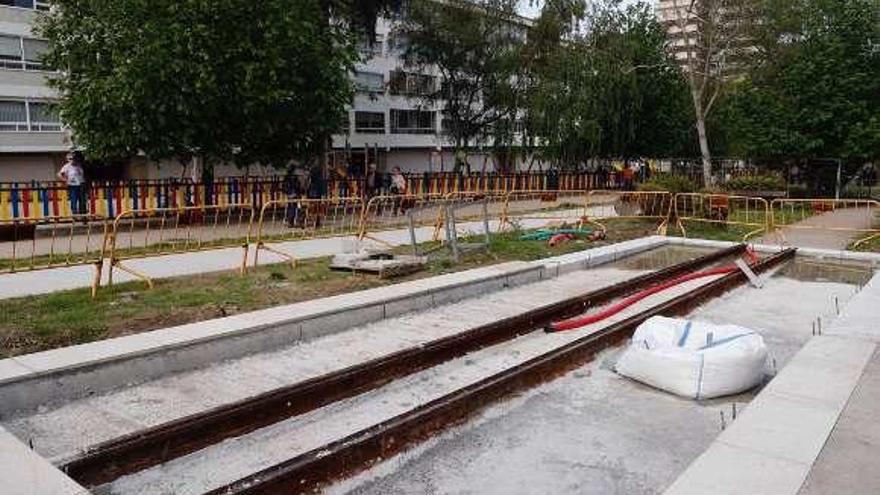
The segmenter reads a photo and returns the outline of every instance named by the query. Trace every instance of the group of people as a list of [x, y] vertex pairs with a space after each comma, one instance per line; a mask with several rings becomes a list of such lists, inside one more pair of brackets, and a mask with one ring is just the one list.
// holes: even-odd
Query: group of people
[[[308, 208], [304, 208], [304, 203], [296, 200], [323, 198], [326, 194], [326, 185], [322, 170], [318, 167], [313, 167], [309, 170], [301, 166], [295, 166], [288, 169], [282, 184], [282, 190], [288, 200], [285, 212], [285, 222], [288, 227], [304, 227], [308, 216], [308, 221], [319, 221], [320, 212], [311, 212]], [[386, 190], [394, 195], [403, 196], [408, 194], [408, 182], [400, 167], [395, 166], [387, 178], [387, 184], [379, 182], [385, 179], [377, 173], [375, 164], [370, 163], [367, 168], [365, 176], [359, 176], [360, 169], [349, 167], [344, 176], [348, 179], [341, 182], [340, 197], [347, 197], [355, 195], [355, 191], [349, 190], [349, 179], [362, 179], [363, 188], [357, 193], [364, 198], [370, 198], [382, 190]]]
[[365, 166], [356, 162], [351, 162], [346, 165], [334, 168], [332, 172], [334, 179], [339, 183], [339, 196], [344, 197], [358, 196], [368, 198], [383, 193], [388, 193], [398, 195], [404, 195], [408, 193], [407, 180], [400, 167], [396, 166], [392, 168], [390, 174], [386, 175], [378, 172], [376, 164], [371, 162]]

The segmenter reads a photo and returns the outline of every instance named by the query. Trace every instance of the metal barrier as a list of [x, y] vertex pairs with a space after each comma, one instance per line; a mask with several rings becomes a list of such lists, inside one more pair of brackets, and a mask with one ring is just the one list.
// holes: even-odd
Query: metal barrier
[[318, 199], [304, 199], [291, 198], [271, 201], [262, 206], [256, 228], [256, 234], [254, 258], [254, 266], [258, 266], [260, 250], [269, 251], [287, 259], [295, 266], [297, 260], [290, 254], [267, 245], [267, 242], [278, 242], [299, 241], [331, 237], [358, 236], [361, 231], [364, 203], [360, 198]]
[[153, 283], [149, 276], [121, 263], [126, 260], [191, 252], [204, 251], [237, 246], [244, 250], [244, 260], [240, 267], [241, 274], [245, 272], [248, 248], [255, 211], [250, 204], [230, 204], [232, 205], [153, 209], [147, 210], [127, 210], [117, 215], [104, 243], [109, 247], [109, 267], [108, 284], [112, 285], [114, 267], [143, 280], [152, 289]]
[[628, 192], [609, 190], [593, 190], [588, 193], [585, 208], [585, 220], [606, 230], [605, 222], [616, 220], [654, 220], [658, 223], [656, 230], [658, 234], [665, 235], [671, 213], [673, 209], [673, 195], [667, 191], [636, 191]]
[[[880, 235], [880, 202], [874, 200], [854, 199], [776, 199], [771, 202], [770, 207], [771, 214], [770, 229], [780, 237], [780, 244], [791, 244], [790, 237], [799, 236], [822, 235], [821, 232], [836, 232], [849, 233], [850, 239], [857, 238], [852, 244], [854, 248]], [[787, 230], [790, 236], [785, 236]]]
[[764, 198], [731, 195], [694, 193], [680, 193], [675, 196], [673, 215], [683, 236], [687, 237], [685, 222], [694, 222], [719, 226], [726, 228], [733, 226], [747, 229], [741, 240], [745, 241], [758, 234], [769, 231], [770, 212], [768, 203]]
[[[456, 200], [444, 195], [384, 195], [371, 198], [364, 208], [358, 235], [359, 239], [369, 239], [387, 245], [391, 244], [375, 235], [380, 232], [391, 230], [405, 229], [409, 226], [410, 218], [414, 227], [430, 227], [434, 228], [432, 239], [437, 240], [443, 227], [445, 206], [448, 202]], [[415, 212], [411, 215], [407, 215], [410, 211]]]
[[14, 272], [92, 264], [96, 266], [96, 277], [100, 276], [105, 247], [104, 243], [109, 224], [106, 218], [89, 215], [76, 215], [61, 217], [51, 217], [33, 221], [0, 221], [0, 272]]
[[504, 196], [504, 207], [499, 217], [499, 230], [509, 227], [516, 228], [527, 228], [542, 227], [552, 224], [573, 224], [581, 227], [585, 222], [587, 191], [554, 191], [517, 191], [511, 192]]
[[[209, 182], [194, 182], [188, 179], [129, 180], [113, 181], [91, 181], [82, 188], [82, 198], [77, 211], [72, 211], [68, 187], [61, 181], [0, 182], [0, 220], [53, 218], [77, 214], [103, 215], [110, 219], [127, 210], [147, 211], [163, 208], [180, 208], [200, 206], [223, 206], [249, 203], [259, 208], [266, 202], [285, 199], [283, 176], [239, 176], [218, 178]], [[513, 191], [558, 190], [570, 191], [621, 186], [614, 173], [535, 171], [510, 173], [478, 172], [468, 174], [451, 172], [409, 173], [405, 175], [408, 195], [443, 195], [451, 193], [479, 193], [505, 194]], [[325, 196], [334, 198], [357, 197], [368, 197], [374, 194], [390, 194], [390, 177], [386, 174], [379, 174], [368, 188], [364, 177], [330, 178], [321, 186]]]

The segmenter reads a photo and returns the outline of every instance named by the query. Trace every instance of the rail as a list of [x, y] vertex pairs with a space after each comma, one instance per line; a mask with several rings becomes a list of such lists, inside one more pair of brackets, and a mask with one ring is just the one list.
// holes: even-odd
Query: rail
[[745, 252], [745, 245], [738, 245], [603, 288], [595, 290], [457, 335], [441, 338], [426, 345], [400, 351], [393, 354], [205, 412], [146, 429], [102, 444], [64, 465], [62, 469], [79, 482], [89, 486], [106, 483], [126, 474], [141, 470], [196, 451], [229, 438], [242, 435], [255, 430], [376, 388], [390, 380], [400, 378], [460, 356], [513, 338], [527, 331], [533, 331], [561, 316], [574, 316], [589, 307], [601, 304], [709, 265], [725, 258]]
[[[742, 271], [737, 271], [701, 286], [615, 324], [610, 325], [532, 359], [408, 411], [393, 418], [359, 431], [229, 484], [210, 491], [207, 495], [239, 495], [313, 493], [326, 483], [360, 471], [382, 459], [386, 459], [448, 427], [466, 420], [476, 412], [509, 395], [547, 381], [564, 372], [582, 365], [603, 349], [618, 344], [632, 335], [637, 326], [653, 316], [671, 316], [685, 314], [707, 301], [747, 282], [748, 278]], [[792, 258], [796, 250], [788, 249], [764, 259], [753, 266], [755, 273], [762, 273]]]

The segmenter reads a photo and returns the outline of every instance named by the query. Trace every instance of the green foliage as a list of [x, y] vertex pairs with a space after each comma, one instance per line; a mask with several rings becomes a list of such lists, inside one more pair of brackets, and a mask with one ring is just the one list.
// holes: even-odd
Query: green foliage
[[674, 194], [681, 193], [690, 193], [700, 191], [700, 185], [689, 178], [684, 176], [670, 175], [662, 175], [652, 178], [651, 180], [644, 182], [639, 185], [639, 190], [648, 191], [667, 191]]
[[859, 162], [880, 156], [880, 49], [877, 41], [880, 37], [880, 5], [874, 0], [768, 0], [762, 3], [764, 23], [756, 24], [754, 37], [760, 62], [752, 73], [740, 82], [725, 103], [722, 120], [729, 134], [730, 153], [769, 158], [780, 157], [810, 158], [817, 157], [839, 157]]
[[773, 191], [786, 190], [786, 181], [781, 177], [774, 175], [759, 175], [757, 176], [747, 176], [735, 178], [726, 182], [723, 187], [729, 191]]
[[175, 159], [186, 161], [197, 155], [209, 163], [232, 162], [242, 166], [257, 163], [283, 166], [292, 158], [313, 155], [339, 126], [353, 91], [347, 74], [356, 60], [353, 35], [342, 23], [330, 21], [324, 4], [311, 0], [268, 0], [257, 2], [241, 0], [121, 0], [107, 1], [55, 0], [52, 13], [39, 25], [39, 32], [51, 42], [45, 61], [49, 67], [60, 71], [51, 81], [63, 97], [60, 108], [64, 121], [73, 129], [76, 142], [94, 159], [128, 158], [143, 152], [150, 159]]
[[544, 157], [563, 165], [578, 165], [595, 156], [666, 156], [682, 154], [692, 141], [690, 105], [684, 80], [665, 50], [665, 31], [646, 4], [631, 5], [625, 9], [615, 2], [591, 4], [588, 29], [571, 21], [572, 12], [581, 12], [582, 4], [563, 2], [547, 2], [530, 38], [527, 53], [530, 85], [526, 102], [526, 122], [529, 133], [544, 152]]
[[485, 142], [488, 137], [493, 136], [497, 145], [510, 143], [513, 135], [513, 125], [521, 92], [521, 78], [516, 77], [521, 67], [521, 52], [526, 36], [526, 27], [516, 13], [516, 2], [512, 0], [489, 0], [436, 2], [432, 0], [415, 0], [409, 4], [407, 19], [395, 30], [394, 37], [404, 37], [408, 42], [403, 57], [407, 66], [423, 72], [430, 68], [436, 68], [442, 83], [421, 97], [431, 103], [443, 100], [442, 112], [449, 138], [459, 149]]

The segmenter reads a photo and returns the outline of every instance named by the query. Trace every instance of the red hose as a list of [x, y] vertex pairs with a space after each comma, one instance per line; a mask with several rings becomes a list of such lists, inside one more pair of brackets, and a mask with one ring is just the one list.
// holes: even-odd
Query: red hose
[[[549, 333], [572, 330], [602, 321], [622, 311], [628, 307], [652, 295], [689, 281], [701, 278], [731, 273], [740, 269], [735, 265], [722, 267], [686, 274], [641, 291], [597, 313], [553, 323], [544, 330]], [[757, 257], [750, 249], [745, 252], [752, 263], [756, 261]]]

